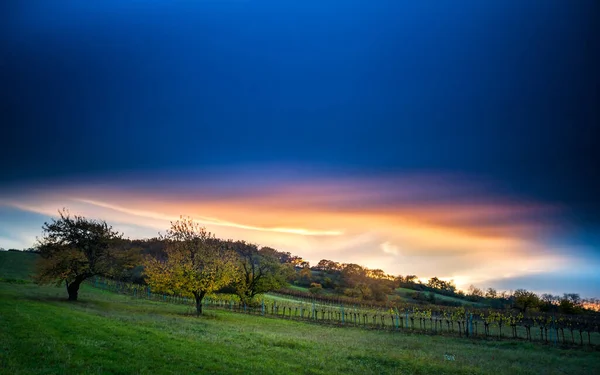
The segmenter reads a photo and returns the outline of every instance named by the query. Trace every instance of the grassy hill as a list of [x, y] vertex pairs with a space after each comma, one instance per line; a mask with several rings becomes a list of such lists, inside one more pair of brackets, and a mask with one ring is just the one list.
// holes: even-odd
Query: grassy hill
[[[433, 294], [436, 301], [446, 301], [455, 303], [466, 306], [482, 307], [485, 306], [483, 303], [479, 303], [470, 301], [463, 299], [432, 292], [422, 292], [428, 294]], [[418, 291], [414, 289], [404, 288], [396, 288], [395, 293], [400, 296], [403, 300], [410, 301], [408, 302], [414, 301], [411, 296]]]
[[30, 275], [34, 270], [34, 265], [39, 255], [35, 253], [10, 251], [0, 251], [0, 278], [20, 280], [26, 280], [30, 279]]
[[[67, 303], [64, 288], [1, 281], [0, 289], [0, 374], [162, 374], [217, 373], [392, 374], [565, 374], [598, 373], [600, 369], [600, 355], [591, 349], [562, 349], [526, 342], [469, 340], [456, 338], [327, 326], [220, 311], [208, 310], [207, 315], [200, 318], [193, 317], [192, 307], [137, 299], [100, 290], [84, 284], [80, 296], [81, 302]], [[28, 275], [33, 255], [0, 253], [0, 278]]]

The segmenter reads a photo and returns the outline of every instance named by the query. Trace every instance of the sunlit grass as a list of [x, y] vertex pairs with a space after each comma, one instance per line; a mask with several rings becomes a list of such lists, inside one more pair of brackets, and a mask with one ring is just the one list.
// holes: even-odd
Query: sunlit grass
[[10, 274], [12, 282], [0, 282], [0, 374], [186, 374], [190, 373], [369, 374], [478, 374], [567, 374], [598, 373], [600, 369], [600, 354], [585, 348], [564, 350], [537, 343], [473, 340], [449, 337], [320, 325], [290, 320], [206, 309], [206, 316], [196, 318], [193, 306], [137, 299], [83, 285], [78, 302], [67, 302], [65, 288], [14, 282], [14, 279], [27, 278], [33, 258], [23, 258], [28, 264], [18, 264], [17, 257], [34, 255], [0, 253], [0, 278]]
[[[537, 344], [524, 343], [472, 341], [449, 337], [417, 335], [350, 328], [329, 327], [281, 319], [266, 318], [222, 311], [208, 311], [206, 316], [197, 319], [191, 306], [179, 305], [135, 299], [84, 286], [80, 294], [81, 301], [74, 303], [65, 302], [65, 291], [61, 288], [2, 282], [0, 286], [0, 334], [1, 340], [0, 373], [13, 374], [98, 373], [117, 374], [200, 373], [342, 373], [353, 374], [376, 373], [422, 374], [487, 373], [523, 374], [528, 373], [593, 373], [600, 368], [598, 352], [580, 350], [562, 350]], [[455, 361], [445, 360], [445, 354], [453, 354]]]

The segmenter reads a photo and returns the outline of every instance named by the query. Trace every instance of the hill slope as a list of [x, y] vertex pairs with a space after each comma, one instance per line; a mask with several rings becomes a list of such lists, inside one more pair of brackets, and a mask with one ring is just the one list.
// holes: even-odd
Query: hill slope
[[34, 266], [39, 255], [35, 253], [11, 251], [0, 251], [0, 278], [10, 279], [25, 280], [30, 279], [30, 275], [34, 272]]
[[[513, 374], [594, 373], [600, 371], [600, 357], [597, 352], [578, 350], [563, 350], [536, 344], [518, 342], [472, 341], [450, 337], [419, 335], [348, 328], [327, 327], [280, 319], [272, 319], [220, 311], [209, 311], [205, 317], [195, 318], [189, 306], [135, 299], [84, 286], [80, 296], [82, 302], [68, 303], [63, 288], [0, 282], [0, 374], [104, 373], [108, 374], [219, 373], [247, 373], [366, 374], [370, 373], [411, 374], [472, 374], [476, 373]], [[5, 262], [0, 271], [0, 278], [21, 268], [13, 263], [8, 269]], [[446, 360], [445, 354], [453, 355], [455, 360]], [[23, 262], [28, 262], [27, 254], [21, 254]], [[19, 258], [10, 255], [12, 263]]]

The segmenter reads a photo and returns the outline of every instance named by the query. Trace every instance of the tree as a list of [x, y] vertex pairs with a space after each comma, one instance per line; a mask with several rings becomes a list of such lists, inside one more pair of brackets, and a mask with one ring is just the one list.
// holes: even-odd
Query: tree
[[538, 306], [540, 302], [539, 297], [535, 293], [522, 289], [518, 289], [513, 293], [515, 307], [524, 313], [529, 309]]
[[137, 256], [134, 249], [129, 249], [123, 246], [122, 235], [116, 231], [104, 221], [87, 219], [82, 216], [71, 216], [67, 210], [63, 209], [59, 214], [60, 218], [43, 224], [43, 237], [38, 240], [37, 248], [41, 256], [37, 266], [37, 273], [34, 280], [39, 284], [46, 284], [55, 283], [60, 286], [65, 281], [69, 301], [76, 301], [81, 283], [86, 279], [96, 275], [110, 277], [119, 276], [125, 269], [134, 267]]
[[312, 279], [312, 273], [310, 269], [311, 268], [305, 267], [299, 271], [298, 276], [298, 282], [304, 285], [309, 285]]
[[415, 275], [408, 275], [404, 278], [406, 284], [407, 283], [416, 283], [418, 279], [419, 278]]
[[571, 293], [565, 293], [562, 298], [559, 299], [558, 304], [558, 308], [560, 312], [567, 314], [573, 314], [581, 312], [583, 308], [581, 298], [579, 294]]
[[296, 266], [304, 262], [303, 259], [297, 256], [293, 255], [289, 252], [282, 252], [269, 247], [262, 247], [261, 250], [264, 254], [268, 254], [273, 257], [277, 259], [281, 264], [291, 264], [292, 266]]
[[318, 283], [311, 283], [310, 287], [309, 288], [309, 292], [314, 295], [320, 294], [322, 291], [322, 285]]
[[435, 289], [443, 289], [444, 281], [436, 277], [433, 277], [428, 280], [427, 286], [428, 286]]
[[214, 292], [232, 282], [236, 275], [236, 254], [213, 235], [190, 218], [181, 217], [177, 222], [171, 222], [171, 227], [163, 238], [166, 242], [165, 253], [164, 257], [147, 256], [144, 265], [148, 283], [153, 290], [169, 294], [178, 294], [195, 298], [197, 315], [202, 315], [202, 301], [206, 294]]
[[371, 294], [374, 299], [378, 301], [385, 301], [388, 299], [388, 295], [392, 292], [390, 287], [388, 285], [384, 280], [376, 280], [371, 282], [369, 286]]
[[341, 272], [341, 276], [344, 284], [349, 288], [353, 288], [360, 283], [366, 284], [367, 280], [367, 270], [363, 267], [357, 264], [344, 264]]
[[453, 281], [452, 280], [447, 282], [436, 277], [432, 277], [428, 282], [427, 285], [432, 288], [453, 293], [455, 292], [456, 288]]
[[289, 271], [293, 272], [291, 264], [287, 265], [282, 265], [279, 259], [274, 256], [271, 248], [263, 248], [259, 250], [256, 245], [250, 244], [243, 241], [239, 241], [232, 244], [233, 248], [237, 254], [238, 258], [238, 275], [235, 284], [236, 295], [238, 295], [243, 303], [248, 305], [252, 303], [256, 295], [279, 289], [285, 285]]
[[332, 260], [323, 259], [318, 262], [318, 264], [313, 268], [318, 271], [322, 271], [328, 273], [334, 273], [342, 270], [342, 266], [337, 262], [332, 261]]
[[374, 269], [376, 270], [369, 270], [368, 274], [370, 275], [368, 276], [374, 279], [382, 279], [388, 280], [392, 278], [392, 276], [387, 275], [383, 270], [379, 269]]
[[581, 298], [579, 294], [575, 293], [565, 293], [563, 296], [563, 298], [565, 298], [572, 302], [575, 305], [581, 305]]
[[498, 294], [496, 290], [497, 289], [492, 288], [488, 288], [485, 295], [486, 298], [496, 298]]
[[470, 296], [477, 297], [483, 297], [484, 295], [483, 289], [482, 291], [481, 289], [471, 284], [468, 290]]
[[552, 295], [552, 294], [545, 293], [541, 295], [541, 301], [546, 304], [549, 305], [557, 304], [560, 298], [557, 296]]

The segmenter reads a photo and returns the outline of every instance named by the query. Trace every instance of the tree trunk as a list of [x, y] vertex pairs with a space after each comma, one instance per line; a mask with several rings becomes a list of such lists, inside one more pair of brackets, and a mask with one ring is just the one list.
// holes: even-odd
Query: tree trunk
[[78, 297], [78, 291], [82, 280], [76, 278], [73, 282], [69, 283], [67, 281], [66, 286], [68, 294], [68, 300], [71, 301], [77, 301]]
[[202, 314], [202, 300], [205, 294], [206, 293], [202, 291], [200, 292], [195, 292], [193, 293], [195, 298], [196, 304], [196, 310], [197, 316], [203, 315]]

